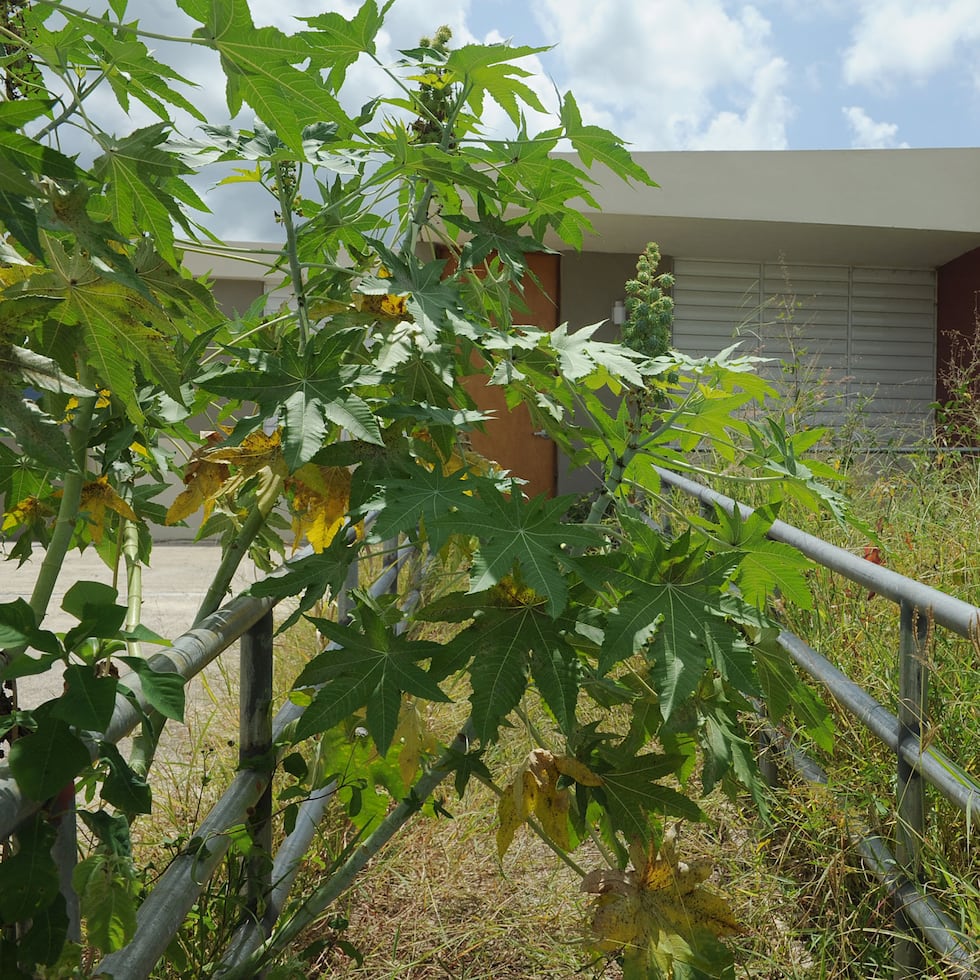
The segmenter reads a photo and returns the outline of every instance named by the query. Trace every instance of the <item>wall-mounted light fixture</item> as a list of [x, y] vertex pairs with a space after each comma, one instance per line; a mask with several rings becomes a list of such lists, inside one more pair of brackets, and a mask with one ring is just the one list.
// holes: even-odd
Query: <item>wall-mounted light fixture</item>
[[617, 326], [621, 326], [625, 323], [626, 315], [624, 300], [616, 300], [613, 305], [611, 319], [613, 324]]

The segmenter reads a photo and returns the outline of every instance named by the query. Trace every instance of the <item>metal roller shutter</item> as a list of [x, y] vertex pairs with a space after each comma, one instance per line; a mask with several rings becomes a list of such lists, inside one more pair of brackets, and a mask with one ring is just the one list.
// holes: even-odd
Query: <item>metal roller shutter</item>
[[674, 346], [695, 357], [713, 354], [739, 339], [742, 351], [774, 359], [760, 369], [778, 385], [797, 426], [825, 425], [867, 444], [913, 440], [931, 427], [936, 375], [935, 332], [935, 273], [931, 270], [903, 270], [822, 266], [804, 266], [692, 259], [674, 259], [675, 291]]

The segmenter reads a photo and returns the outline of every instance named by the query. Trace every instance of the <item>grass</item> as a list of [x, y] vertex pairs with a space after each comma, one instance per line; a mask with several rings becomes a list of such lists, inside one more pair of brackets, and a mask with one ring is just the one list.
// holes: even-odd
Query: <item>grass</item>
[[[276, 976], [453, 980], [620, 977], [619, 966], [591, 955], [585, 944], [589, 898], [578, 889], [578, 877], [524, 829], [501, 864], [496, 855], [493, 796], [487, 788], [475, 784], [461, 802], [450, 789], [443, 804], [453, 818], [420, 816], [371, 864], [350, 892], [304, 935]], [[738, 978], [851, 980], [890, 977], [894, 927], [889, 904], [848, 845], [847, 817], [855, 817], [890, 839], [895, 826], [892, 811], [893, 757], [846, 716], [837, 715], [838, 737], [833, 757], [819, 760], [831, 774], [830, 788], [812, 787], [784, 771], [784, 788], [773, 791], [771, 823], [761, 823], [748, 802], [714, 796], [703, 802], [710, 820], [683, 830], [684, 853], [712, 858], [717, 868], [711, 884], [728, 894], [745, 932], [732, 941]], [[853, 467], [850, 486], [859, 512], [876, 527], [887, 566], [975, 602], [980, 556], [976, 548], [980, 478], [976, 460], [937, 461], [923, 456], [881, 474]], [[156, 795], [161, 814], [137, 829], [148, 879], [177, 850], [233, 772], [235, 761], [234, 677], [210, 679], [213, 702], [201, 699], [181, 754], [170, 752], [170, 780]], [[890, 602], [816, 570], [812, 577], [818, 612], [788, 612], [789, 625], [891, 708], [896, 684], [897, 610]], [[937, 630], [930, 633], [932, 737], [976, 777], [980, 772], [980, 715], [977, 711], [980, 646]], [[957, 810], [933, 797], [924, 861], [934, 895], [976, 936], [980, 925], [976, 831]], [[239, 907], [222, 899], [224, 883], [237, 872], [232, 861], [198, 905], [183, 934], [185, 964], [157, 973], [162, 978], [202, 975], [234, 924]], [[351, 827], [338, 811], [328, 819], [296, 889], [314, 886], [352, 838]], [[311, 633], [298, 629], [279, 641], [278, 657], [288, 675], [314, 647]], [[495, 774], [517, 764], [531, 746], [516, 728], [489, 759]], [[856, 532], [834, 531], [838, 543], [861, 554], [867, 542]], [[924, 976], [944, 976], [944, 967], [927, 957]], [[449, 738], [459, 718], [441, 720], [440, 738]], [[591, 859], [576, 852], [576, 860], [588, 869]]]

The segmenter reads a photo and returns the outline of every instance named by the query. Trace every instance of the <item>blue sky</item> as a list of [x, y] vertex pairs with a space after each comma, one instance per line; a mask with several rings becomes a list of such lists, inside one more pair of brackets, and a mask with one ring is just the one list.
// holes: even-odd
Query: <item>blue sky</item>
[[[648, 0], [440, 0], [395, 0], [386, 23], [381, 53], [390, 55], [447, 22], [454, 30], [456, 42], [510, 39], [516, 44], [553, 45], [528, 66], [542, 73], [541, 96], [551, 98], [552, 85], [573, 91], [589, 120], [611, 127], [639, 149], [841, 149], [853, 147], [926, 147], [978, 145], [980, 134], [980, 0]], [[293, 30], [296, 17], [328, 9], [351, 14], [360, 4], [353, 0], [250, 0], [255, 21]], [[130, 11], [149, 25], [177, 31], [183, 16], [158, 0], [130, 0]], [[190, 75], [207, 75], [207, 66], [187, 66]]]
[[[586, 121], [606, 126], [628, 140], [634, 150], [713, 149], [824, 149], [971, 146], [980, 144], [980, 0], [642, 0], [440, 0], [395, 0], [379, 42], [379, 56], [388, 61], [445, 22], [453, 28], [455, 42], [510, 40], [517, 44], [552, 47], [526, 63], [537, 76], [534, 83], [545, 105], [555, 106], [555, 89], [574, 92]], [[296, 30], [298, 17], [330, 9], [351, 15], [360, 4], [350, 0], [250, 0], [255, 22]], [[213, 61], [196, 49], [179, 52], [177, 67], [201, 85], [192, 97], [214, 121], [222, 121], [222, 84]], [[128, 17], [139, 17], [145, 26], [170, 33], [189, 33], [194, 27], [170, 2], [130, 0]], [[349, 73], [346, 102], [353, 111], [378, 92], [378, 72], [361, 62]], [[234, 237], [248, 237], [248, 229], [223, 222], [220, 231]], [[153, 121], [134, 117], [130, 126]]]
[[755, 3], [709, 0], [486, 0], [450, 5], [476, 37], [498, 35], [557, 47], [540, 58], [543, 69], [640, 149], [841, 149], [855, 147], [923, 147], [976, 145], [980, 139], [980, 63], [976, 57], [980, 31], [980, 0], [759, 0]]

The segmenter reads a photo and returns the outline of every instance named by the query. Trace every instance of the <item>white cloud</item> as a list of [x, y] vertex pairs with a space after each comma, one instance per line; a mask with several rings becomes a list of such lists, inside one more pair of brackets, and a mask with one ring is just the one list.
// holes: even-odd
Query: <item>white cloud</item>
[[851, 43], [843, 55], [843, 73], [846, 83], [883, 87], [906, 80], [921, 82], [950, 65], [959, 54], [972, 59], [976, 42], [980, 39], [980, 0], [861, 0], [859, 17], [852, 33]]
[[533, 9], [547, 36], [559, 44], [554, 54], [562, 69], [562, 82], [573, 90], [591, 120], [607, 126], [616, 119], [615, 129], [638, 149], [705, 148], [783, 148], [786, 144], [786, 127], [792, 108], [787, 95], [787, 65], [772, 49], [770, 22], [752, 5], [740, 5], [730, 14], [722, 0], [689, 0], [683, 4], [670, 0], [543, 0]]
[[908, 148], [908, 143], [897, 141], [898, 128], [897, 124], [874, 121], [863, 108], [856, 106], [849, 106], [842, 109], [852, 135], [852, 148]]

